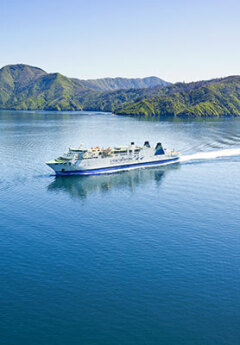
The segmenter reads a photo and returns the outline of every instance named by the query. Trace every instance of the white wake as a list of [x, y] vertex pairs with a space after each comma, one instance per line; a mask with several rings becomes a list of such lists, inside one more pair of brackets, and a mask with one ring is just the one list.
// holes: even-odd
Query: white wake
[[228, 149], [215, 151], [205, 152], [199, 152], [194, 154], [188, 155], [184, 155], [180, 157], [180, 162], [185, 162], [194, 160], [198, 160], [213, 159], [222, 157], [239, 156], [240, 154], [240, 148], [235, 148], [237, 149]]

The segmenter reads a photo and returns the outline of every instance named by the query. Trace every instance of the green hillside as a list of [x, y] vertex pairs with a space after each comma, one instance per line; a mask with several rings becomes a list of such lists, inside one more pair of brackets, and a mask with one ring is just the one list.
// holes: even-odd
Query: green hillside
[[[3, 67], [0, 71], [0, 109], [47, 110], [92, 110], [107, 111], [122, 115], [150, 116], [197, 117], [240, 116], [240, 77], [238, 76], [188, 83], [180, 83], [154, 86], [154, 83], [161, 82], [159, 78], [152, 77], [140, 79], [110, 78], [88, 81], [69, 78], [58, 73], [49, 74], [39, 68], [25, 65], [11, 65]], [[150, 84], [151, 87], [142, 87]], [[111, 90], [118, 87], [122, 89]]]
[[39, 68], [35, 67], [34, 68], [30, 66], [20, 64], [18, 65], [11, 65], [3, 67], [0, 71], [0, 106], [6, 103], [13, 94], [18, 92], [21, 88], [36, 80], [41, 76], [46, 75], [46, 72]]
[[[170, 84], [161, 79], [154, 77], [140, 79], [116, 78], [106, 78], [86, 81], [72, 78], [68, 78], [58, 73], [49, 74], [39, 68], [25, 65], [9, 65], [0, 69], [0, 108], [5, 109], [15, 109], [32, 110], [36, 109], [43, 110], [80, 110], [85, 109], [111, 111], [117, 109], [121, 106], [136, 101], [141, 93], [140, 89], [149, 86]], [[129, 91], [129, 87], [136, 87], [138, 90]], [[120, 88], [126, 91], [118, 90]], [[117, 90], [115, 93], [111, 90]]]
[[82, 87], [80, 88], [75, 82], [68, 78], [58, 73], [53, 74], [47, 74], [40, 77], [36, 80], [23, 87], [12, 95], [8, 100], [5, 105], [5, 107], [15, 109], [37, 109], [60, 110], [72, 110], [81, 109], [81, 105], [79, 104], [77, 96], [80, 92], [86, 89]]
[[129, 105], [124, 106], [116, 110], [116, 114], [155, 116], [167, 116], [190, 117], [205, 117], [228, 116], [235, 116], [240, 115], [240, 76], [234, 76], [222, 79], [185, 84], [183, 83], [179, 83], [165, 88], [159, 89], [159, 93], [151, 97], [146, 97]]

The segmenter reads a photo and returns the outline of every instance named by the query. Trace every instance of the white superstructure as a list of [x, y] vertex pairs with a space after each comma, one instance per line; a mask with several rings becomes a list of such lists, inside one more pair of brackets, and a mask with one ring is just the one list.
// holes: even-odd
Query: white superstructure
[[63, 175], [78, 174], [85, 175], [109, 173], [131, 169], [142, 168], [173, 163], [179, 160], [180, 152], [170, 151], [162, 148], [161, 143], [157, 143], [156, 147], [151, 147], [148, 141], [146, 141], [143, 146], [136, 146], [133, 142], [127, 146], [119, 146], [111, 148], [110, 147], [106, 148], [94, 147], [87, 149], [82, 145], [77, 148], [70, 147], [68, 152], [62, 155], [56, 159], [48, 162], [46, 164], [55, 171], [57, 175]]

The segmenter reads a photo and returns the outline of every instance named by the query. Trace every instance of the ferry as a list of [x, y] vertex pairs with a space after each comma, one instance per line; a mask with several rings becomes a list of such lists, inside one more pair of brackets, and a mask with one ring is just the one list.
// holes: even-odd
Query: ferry
[[72, 147], [69, 148], [68, 152], [53, 160], [47, 162], [46, 164], [55, 171], [56, 175], [95, 175], [112, 173], [140, 168], [144, 168], [169, 164], [175, 163], [179, 160], [180, 152], [170, 151], [162, 147], [162, 143], [157, 143], [155, 147], [151, 147], [149, 141], [145, 141], [144, 146], [138, 146], [133, 142], [127, 146], [120, 146], [104, 148], [96, 147], [86, 148], [82, 145], [76, 148]]

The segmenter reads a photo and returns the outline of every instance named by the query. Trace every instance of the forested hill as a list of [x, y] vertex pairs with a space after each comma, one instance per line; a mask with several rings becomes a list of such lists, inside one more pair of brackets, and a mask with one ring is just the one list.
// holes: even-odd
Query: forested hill
[[207, 117], [230, 116], [240, 116], [240, 76], [231, 76], [223, 79], [215, 79], [208, 81], [202, 81], [194, 83], [177, 83], [164, 88], [155, 89], [155, 94], [139, 99], [116, 110], [116, 114], [155, 116], [167, 116], [190, 117]]
[[[118, 114], [150, 116], [201, 117], [236, 116], [240, 115], [240, 76], [232, 76], [220, 79], [187, 83], [181, 83], [162, 85], [161, 79], [153, 77], [140, 79], [110, 78], [85, 81], [67, 77], [59, 73], [53, 73], [49, 74], [39, 68], [25, 65], [9, 65], [0, 69], [0, 109], [40, 110], [90, 110], [109, 111]], [[159, 81], [160, 85], [154, 85]]]
[[77, 110], [82, 109], [86, 99], [91, 99], [100, 96], [103, 91], [107, 92], [113, 90], [122, 89], [151, 87], [158, 85], [170, 85], [161, 79], [154, 77], [132, 79], [124, 78], [110, 78], [91, 80], [81, 80], [67, 77], [59, 73], [47, 73], [39, 68], [21, 64], [5, 66], [0, 71], [0, 108], [5, 109], [38, 109], [61, 110]]

